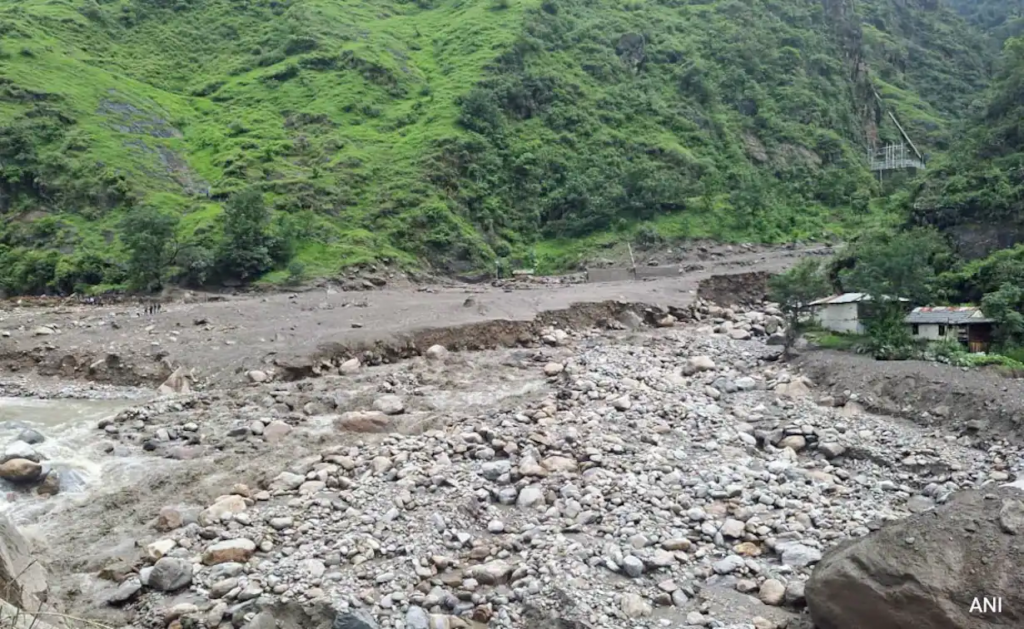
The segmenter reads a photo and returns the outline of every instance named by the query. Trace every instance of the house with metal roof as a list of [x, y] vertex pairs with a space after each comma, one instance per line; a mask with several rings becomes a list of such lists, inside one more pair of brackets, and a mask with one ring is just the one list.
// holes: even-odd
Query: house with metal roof
[[[808, 304], [812, 312], [812, 319], [822, 328], [837, 332], [851, 334], [867, 334], [866, 323], [871, 315], [870, 303], [873, 301], [871, 295], [864, 293], [845, 293], [843, 294], [819, 299]], [[903, 298], [897, 298], [901, 302], [908, 302]], [[885, 297], [886, 302], [893, 298]]]
[[967, 306], [916, 307], [905, 318], [905, 322], [911, 329], [911, 334], [915, 339], [928, 340], [954, 340], [964, 345], [972, 352], [986, 352], [991, 340], [994, 321], [986, 317], [980, 308]]

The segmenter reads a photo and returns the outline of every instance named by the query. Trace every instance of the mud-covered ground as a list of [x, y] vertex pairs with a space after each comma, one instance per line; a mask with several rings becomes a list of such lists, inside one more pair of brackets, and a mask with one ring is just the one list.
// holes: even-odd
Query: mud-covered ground
[[[817, 557], [839, 540], [875, 529], [880, 521], [928, 509], [958, 490], [1018, 478], [1024, 460], [1018, 447], [994, 439], [1012, 433], [1024, 408], [1024, 385], [994, 374], [920, 362], [881, 363], [864, 356], [809, 350], [795, 364], [779, 363], [771, 338], [783, 323], [773, 308], [727, 310], [696, 301], [697, 284], [714, 273], [782, 270], [804, 252], [742, 253], [679, 278], [624, 284], [539, 284], [510, 290], [487, 286], [347, 292], [323, 287], [303, 293], [164, 303], [161, 313], [146, 315], [136, 306], [11, 308], [0, 315], [0, 396], [139, 398], [130, 409], [93, 427], [82, 457], [103, 463], [106, 476], [85, 492], [42, 498], [28, 491], [17, 498], [34, 507], [18, 515], [49, 573], [52, 605], [105, 627], [261, 627], [262, 609], [277, 619], [279, 629], [293, 629], [280, 605], [329, 600], [341, 610], [367, 610], [381, 629], [407, 627], [426, 610], [435, 626], [497, 628], [707, 626], [778, 629], [802, 625], [803, 583]], [[255, 542], [257, 554], [223, 569], [206, 565], [211, 546], [238, 539]], [[153, 398], [155, 385], [177, 366], [196, 370], [196, 392]], [[384, 361], [340, 362], [358, 347], [376, 349]], [[188, 572], [188, 587], [166, 585], [167, 569]], [[748, 293], [742, 282], [725, 281], [716, 290]], [[476, 351], [427, 353], [432, 344]], [[538, 609], [557, 614], [557, 622], [533, 618]], [[298, 622], [303, 629], [331, 625]]]
[[878, 413], [906, 418], [925, 425], [941, 426], [953, 433], [1020, 441], [1024, 435], [1024, 380], [1004, 376], [997, 368], [963, 368], [927, 361], [878, 361], [868, 356], [825, 350], [814, 350], [802, 355], [795, 364], [819, 385], [827, 389], [839, 399], [852, 392], [856, 393], [862, 406]]
[[[130, 482], [98, 488], [71, 503], [60, 496], [42, 501], [36, 516], [54, 605], [101, 626], [326, 629], [332, 620], [289, 623], [289, 604], [310, 608], [327, 600], [344, 627], [383, 629], [428, 627], [505, 629], [705, 627], [784, 629], [805, 626], [803, 585], [814, 563], [835, 543], [944, 502], [956, 491], [1017, 478], [1024, 460], [1015, 447], [978, 448], [968, 437], [951, 442], [942, 427], [921, 427], [904, 420], [866, 415], [855, 403], [829, 402], [829, 382], [808, 383], [776, 359], [779, 348], [766, 343], [781, 321], [775, 311], [735, 313], [699, 304], [700, 321], [631, 330], [543, 330], [527, 347], [430, 355], [298, 381], [257, 383], [151, 400], [94, 427], [95, 447], [102, 456], [137, 461]], [[212, 549], [236, 540], [259, 550], [222, 562]], [[431, 625], [413, 624], [429, 612]]]
[[[525, 321], [544, 311], [564, 310], [574, 304], [612, 301], [685, 306], [691, 302], [700, 281], [717, 273], [782, 270], [804, 255], [825, 251], [822, 247], [757, 250], [720, 248], [703, 255], [711, 260], [699, 263], [675, 278], [654, 281], [592, 284], [543, 282], [500, 287], [489, 285], [407, 288], [352, 292], [325, 287], [289, 294], [218, 296], [215, 302], [198, 295], [192, 303], [178, 300], [163, 304], [160, 313], [149, 315], [139, 305], [28, 307], [13, 307], [15, 302], [0, 303], [0, 377], [35, 372], [60, 378], [128, 385], [157, 385], [177, 367], [194, 370], [195, 382], [209, 386], [243, 383], [245, 372], [275, 364], [300, 364], [324, 353], [345, 354], [346, 348], [364, 347], [426, 329], [443, 329], [491, 321]], [[481, 325], [474, 330], [461, 329], [449, 338], [439, 334], [427, 340], [449, 346], [492, 347], [496, 328]], [[514, 335], [514, 328], [496, 331]]]

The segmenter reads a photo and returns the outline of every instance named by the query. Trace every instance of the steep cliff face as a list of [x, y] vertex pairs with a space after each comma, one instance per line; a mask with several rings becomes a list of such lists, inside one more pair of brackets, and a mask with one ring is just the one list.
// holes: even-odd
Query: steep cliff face
[[868, 146], [879, 144], [879, 127], [884, 115], [882, 105], [876, 97], [868, 61], [865, 57], [864, 35], [861, 15], [856, 12], [854, 0], [822, 0], [828, 23], [831, 25], [849, 73], [853, 100], [858, 118], [863, 122], [864, 140]]

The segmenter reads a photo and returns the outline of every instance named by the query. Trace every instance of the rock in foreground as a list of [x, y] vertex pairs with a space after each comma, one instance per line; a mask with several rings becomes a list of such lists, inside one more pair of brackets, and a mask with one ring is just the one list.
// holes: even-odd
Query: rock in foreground
[[[817, 629], [846, 629], [856, 627], [879, 629], [975, 629], [1024, 626], [1024, 536], [1024, 492], [1014, 488], [963, 492], [941, 508], [894, 523], [871, 535], [842, 544], [827, 554], [817, 567], [806, 588], [806, 598]], [[1001, 596], [1002, 602], [1000, 613], [983, 613], [983, 600], [993, 601]]]

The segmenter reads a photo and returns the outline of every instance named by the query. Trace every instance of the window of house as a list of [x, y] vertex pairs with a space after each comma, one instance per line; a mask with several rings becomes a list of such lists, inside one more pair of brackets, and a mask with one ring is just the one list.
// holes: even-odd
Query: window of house
[[913, 324], [912, 327], [912, 334], [914, 335], [918, 335], [919, 333], [919, 325], [917, 324]]
[[939, 324], [938, 329], [938, 335], [941, 336], [945, 336], [946, 332], [946, 326], [943, 324]]

